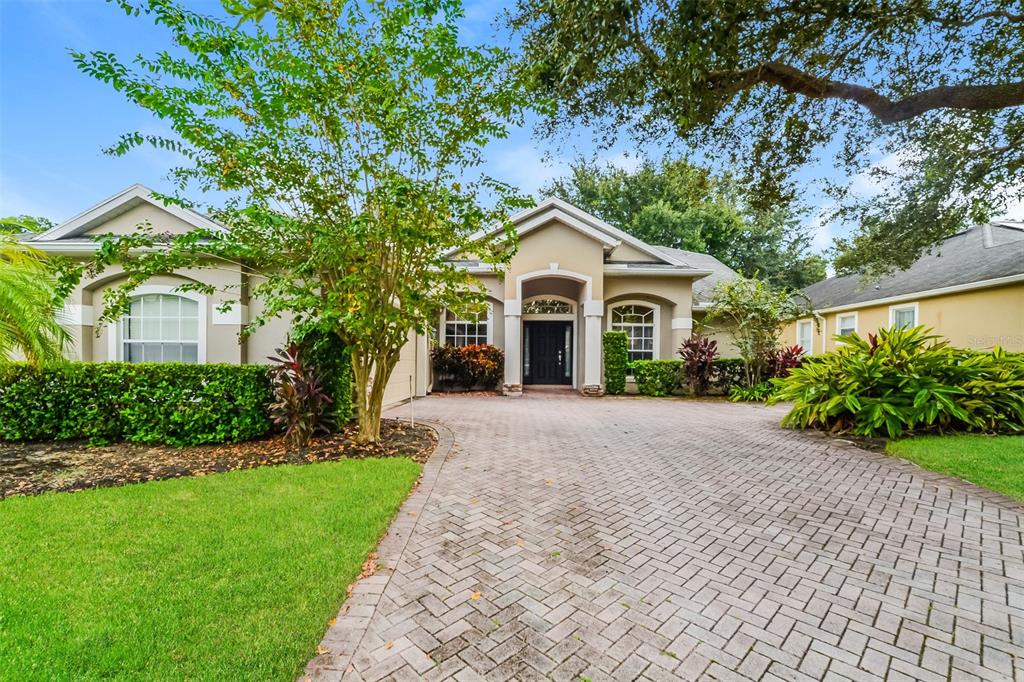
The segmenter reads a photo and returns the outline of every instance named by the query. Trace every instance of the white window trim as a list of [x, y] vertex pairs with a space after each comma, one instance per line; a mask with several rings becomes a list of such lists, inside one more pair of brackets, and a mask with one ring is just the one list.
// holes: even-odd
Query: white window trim
[[530, 301], [553, 299], [570, 304], [571, 312], [567, 313], [526, 313], [522, 314], [522, 320], [548, 320], [575, 321], [577, 317], [577, 302], [570, 298], [564, 296], [552, 294], [540, 294], [526, 298], [522, 302], [523, 309]]
[[896, 312], [909, 309], [913, 309], [914, 313], [914, 324], [911, 326], [919, 326], [919, 305], [917, 301], [912, 302], [897, 304], [889, 306], [889, 327], [891, 328], [895, 327], [895, 320]]
[[[796, 345], [803, 347], [804, 353], [807, 355], [813, 354], [814, 338], [815, 333], [814, 320], [811, 318], [805, 318], [807, 319], [797, 320], [795, 329], [796, 337]], [[811, 325], [810, 338], [810, 343], [804, 348], [800, 338], [800, 326], [805, 323]]]
[[605, 328], [609, 331], [613, 330], [612, 315], [612, 311], [617, 308], [632, 305], [637, 305], [652, 308], [654, 312], [653, 349], [653, 360], [662, 359], [660, 352], [661, 320], [661, 306], [654, 302], [639, 300], [626, 300], [622, 301], [618, 301], [608, 306], [607, 323]]
[[[837, 314], [835, 320], [836, 327], [835, 332], [837, 335], [841, 334], [842, 326], [840, 319], [844, 317], [853, 317], [853, 333], [859, 334], [859, 316], [857, 311], [851, 311]], [[844, 342], [836, 342], [840, 344]]]
[[[486, 301], [487, 311], [487, 315], [486, 319], [487, 329], [486, 343], [489, 345], [494, 345], [494, 324], [493, 320], [494, 314], [494, 307], [491, 301]], [[446, 330], [446, 321], [447, 308], [442, 308], [439, 319], [439, 340], [442, 345], [447, 345]]]
[[[198, 302], [198, 337], [197, 364], [205, 364], [207, 360], [207, 296], [198, 293], [189, 291], [176, 291], [177, 285], [141, 285], [130, 293], [130, 298], [150, 294], [168, 294], [192, 300]], [[124, 361], [122, 319], [118, 319], [115, 323], [108, 325], [108, 360], [113, 361]]]

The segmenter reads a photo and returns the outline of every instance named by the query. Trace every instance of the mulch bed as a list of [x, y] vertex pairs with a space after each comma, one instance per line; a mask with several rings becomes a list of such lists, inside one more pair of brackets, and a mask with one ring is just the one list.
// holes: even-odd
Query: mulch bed
[[240, 443], [198, 446], [179, 448], [121, 443], [104, 446], [93, 446], [77, 441], [26, 443], [0, 443], [0, 499], [15, 495], [32, 495], [50, 491], [69, 491], [207, 474], [282, 464], [301, 464], [350, 458], [383, 457], [409, 457], [420, 463], [424, 463], [436, 447], [436, 433], [427, 426], [412, 426], [395, 418], [382, 421], [380, 443], [372, 446], [357, 445], [353, 440], [356, 428], [352, 424], [343, 431], [328, 437], [316, 438], [308, 448], [291, 449], [281, 435]]

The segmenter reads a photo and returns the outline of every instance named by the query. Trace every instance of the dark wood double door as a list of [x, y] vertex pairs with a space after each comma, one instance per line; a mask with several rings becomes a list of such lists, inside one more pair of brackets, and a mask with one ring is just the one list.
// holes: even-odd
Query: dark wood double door
[[524, 361], [523, 384], [572, 384], [573, 361], [572, 352], [573, 346], [572, 321], [524, 321]]

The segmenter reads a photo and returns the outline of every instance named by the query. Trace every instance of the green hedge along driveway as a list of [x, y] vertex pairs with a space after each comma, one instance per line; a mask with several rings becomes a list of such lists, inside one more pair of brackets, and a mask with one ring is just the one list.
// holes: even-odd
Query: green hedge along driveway
[[203, 477], [0, 501], [0, 679], [96, 679], [100, 678], [293, 680], [301, 671], [345, 597], [346, 589], [384, 532], [419, 474], [420, 466], [407, 458], [388, 458], [266, 468]]

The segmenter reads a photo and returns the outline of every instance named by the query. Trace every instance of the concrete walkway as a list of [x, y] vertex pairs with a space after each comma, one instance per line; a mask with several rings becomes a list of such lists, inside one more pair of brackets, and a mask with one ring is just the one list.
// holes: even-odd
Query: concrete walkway
[[[404, 508], [381, 548], [381, 571], [358, 586], [308, 670], [314, 679], [601, 680], [733, 679], [754, 680], [1024, 680], [1024, 506], [979, 488], [817, 436], [779, 430], [781, 410], [725, 403], [621, 398], [587, 399], [561, 394], [527, 394], [524, 398], [434, 397], [416, 403], [417, 417], [442, 423], [442, 446], [428, 465], [423, 484]], [[391, 411], [392, 416], [408, 416], [408, 406]]]

